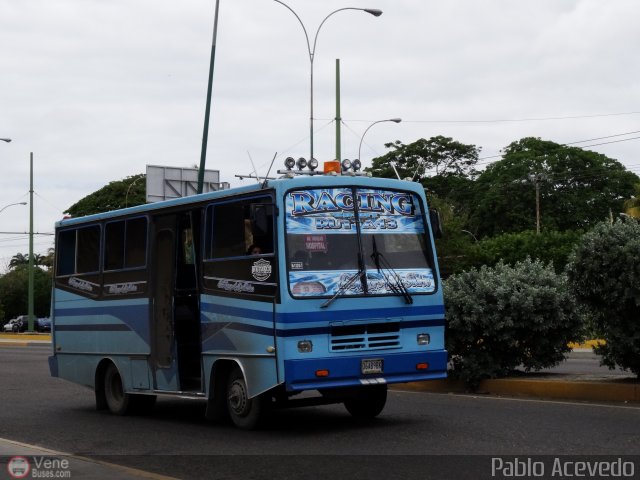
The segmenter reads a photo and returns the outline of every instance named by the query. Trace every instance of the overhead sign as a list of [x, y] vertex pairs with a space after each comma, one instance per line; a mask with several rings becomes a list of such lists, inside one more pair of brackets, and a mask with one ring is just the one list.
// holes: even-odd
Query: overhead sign
[[[146, 170], [146, 201], [149, 203], [195, 195], [197, 194], [198, 172], [198, 168], [186, 168], [163, 166], [147, 165]], [[203, 193], [228, 189], [230, 188], [229, 182], [220, 182], [220, 172], [216, 170], [205, 170], [204, 174]]]

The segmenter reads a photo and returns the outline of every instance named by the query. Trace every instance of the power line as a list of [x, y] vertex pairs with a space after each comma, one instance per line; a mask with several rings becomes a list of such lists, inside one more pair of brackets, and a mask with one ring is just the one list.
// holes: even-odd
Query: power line
[[[564, 143], [562, 144], [557, 144], [560, 146], [567, 146], [594, 141], [628, 135], [638, 133], [640, 133], [640, 131], [633, 131], [631, 132], [616, 134], [584, 140]], [[594, 144], [589, 145], [577, 146], [577, 148], [583, 148], [581, 149], [597, 146], [634, 140], [640, 139], [640, 137], [633, 137], [624, 139]], [[478, 163], [487, 163], [480, 161], [493, 158], [498, 158], [504, 156], [501, 154], [496, 155], [484, 157], [479, 158]]]
[[[596, 118], [617, 116], [638, 115], [640, 111], [634, 111], [630, 112], [625, 112], [609, 113], [585, 115], [551, 116], [541, 117], [534, 117], [510, 119], [481, 119], [467, 120], [455, 119], [451, 120], [437, 119], [409, 120], [403, 119], [403, 123], [427, 123], [462, 124], [466, 123], [471, 124], [506, 123], [530, 122], [535, 121], [547, 121], [568, 120], [588, 118]], [[360, 119], [349, 119], [350, 122], [371, 122], [374, 120]], [[318, 120], [329, 120], [325, 118], [318, 118]]]

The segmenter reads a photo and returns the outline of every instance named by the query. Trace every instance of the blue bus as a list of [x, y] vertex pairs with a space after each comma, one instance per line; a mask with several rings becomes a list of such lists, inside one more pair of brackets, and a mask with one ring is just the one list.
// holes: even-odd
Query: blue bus
[[420, 183], [371, 177], [354, 172], [294, 168], [290, 158], [282, 177], [253, 185], [149, 204], [78, 218], [65, 219], [56, 223], [56, 254], [52, 312], [53, 355], [49, 358], [50, 374], [94, 389], [97, 408], [121, 415], [151, 409], [159, 394], [206, 399], [206, 418], [222, 421], [230, 419], [238, 428], [253, 429], [272, 408], [342, 403], [352, 416], [363, 419], [376, 417], [385, 407], [388, 384], [445, 378], [448, 357], [444, 345], [444, 307], [433, 233], [440, 229], [436, 216], [431, 215]]

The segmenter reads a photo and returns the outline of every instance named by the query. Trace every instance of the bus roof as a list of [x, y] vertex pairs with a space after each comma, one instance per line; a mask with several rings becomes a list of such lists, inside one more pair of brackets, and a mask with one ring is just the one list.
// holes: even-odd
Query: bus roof
[[406, 190], [419, 193], [423, 191], [421, 183], [392, 179], [375, 177], [342, 175], [335, 176], [321, 175], [298, 175], [293, 178], [281, 178], [267, 181], [263, 190], [262, 184], [255, 184], [227, 189], [141, 205], [75, 218], [66, 218], [55, 223], [56, 228], [70, 226], [87, 222], [92, 222], [150, 212], [168, 208], [199, 203], [225, 197], [271, 189], [284, 191], [296, 188], [305, 188], [347, 186], [362, 186]]

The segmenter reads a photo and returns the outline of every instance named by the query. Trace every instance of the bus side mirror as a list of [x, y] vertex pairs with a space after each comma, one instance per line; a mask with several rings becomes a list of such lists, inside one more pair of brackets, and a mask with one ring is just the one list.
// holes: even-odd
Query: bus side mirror
[[433, 234], [435, 239], [442, 238], [443, 234], [442, 225], [439, 212], [437, 209], [430, 209], [429, 212], [430, 221]]

